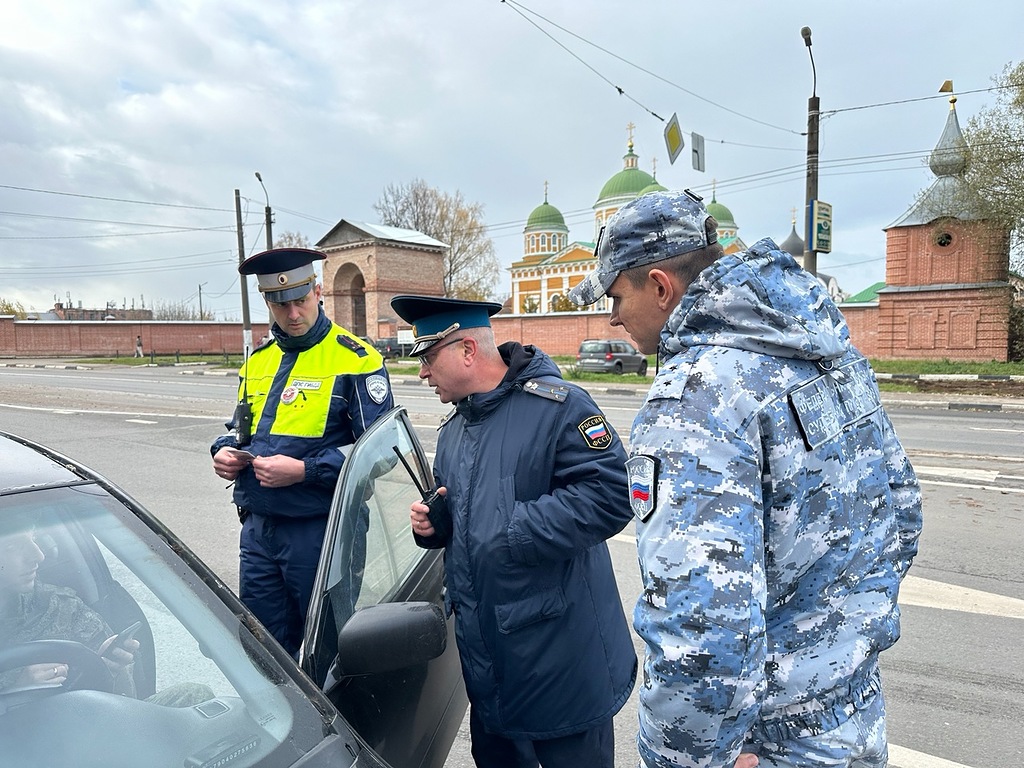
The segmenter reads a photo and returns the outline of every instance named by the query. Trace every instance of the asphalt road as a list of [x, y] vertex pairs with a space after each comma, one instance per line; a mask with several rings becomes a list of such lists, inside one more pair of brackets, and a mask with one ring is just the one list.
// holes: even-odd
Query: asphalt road
[[[887, 406], [921, 477], [925, 496], [925, 526], [919, 555], [901, 594], [903, 637], [883, 658], [893, 768], [982, 768], [1024, 765], [1024, 739], [1019, 728], [1024, 694], [1024, 650], [1019, 643], [1024, 620], [1024, 582], [1018, 561], [1024, 546], [1024, 413], [1019, 402], [1004, 401], [1002, 410], [950, 410], [951, 398], [888, 398]], [[230, 584], [237, 583], [237, 523], [230, 505], [230, 493], [211, 472], [207, 447], [233, 406], [233, 377], [187, 375], [168, 369], [20, 369], [0, 367], [0, 427], [50, 445], [106, 474], [161, 517]], [[432, 453], [438, 420], [447, 410], [425, 386], [395, 381], [396, 399], [407, 406], [426, 450]], [[609, 543], [627, 617], [640, 588], [630, 527]], [[640, 395], [626, 385], [594, 394], [615, 428], [625, 438]], [[635, 693], [616, 720], [618, 766], [635, 765]], [[465, 728], [448, 761], [453, 768], [472, 765]]]

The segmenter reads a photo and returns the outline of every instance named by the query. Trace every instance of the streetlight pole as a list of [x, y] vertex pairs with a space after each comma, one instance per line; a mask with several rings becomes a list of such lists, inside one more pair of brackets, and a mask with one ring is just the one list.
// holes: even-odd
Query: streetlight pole
[[272, 229], [272, 211], [269, 202], [269, 196], [260, 174], [257, 170], [255, 176], [261, 185], [265, 194], [266, 201], [265, 210], [266, 249], [269, 250], [273, 248]]
[[[252, 347], [252, 335], [250, 318], [247, 276], [240, 274], [242, 319], [243, 327], [243, 352], [246, 358]], [[245, 259], [245, 251], [239, 190], [235, 188], [234, 192], [239, 266]]]
[[199, 319], [201, 322], [204, 318], [203, 316], [202, 299], [202, 289], [203, 285], [208, 284], [205, 282], [198, 285], [198, 289], [199, 313]]
[[817, 269], [816, 261], [817, 253], [813, 248], [814, 221], [812, 215], [812, 206], [818, 195], [819, 133], [820, 104], [816, 92], [816, 73], [812, 52], [811, 29], [806, 26], [801, 29], [801, 34], [807, 48], [812, 68], [812, 95], [808, 100], [807, 157], [806, 180], [805, 245], [803, 264], [804, 269], [815, 276]]

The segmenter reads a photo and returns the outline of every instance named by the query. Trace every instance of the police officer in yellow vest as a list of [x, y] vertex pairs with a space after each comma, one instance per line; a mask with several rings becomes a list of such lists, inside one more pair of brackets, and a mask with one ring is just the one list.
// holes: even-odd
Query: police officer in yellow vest
[[[240, 598], [291, 654], [298, 652], [334, 488], [345, 458], [344, 447], [352, 445], [376, 418], [394, 407], [391, 387], [383, 359], [374, 348], [327, 318], [321, 306], [322, 289], [312, 263], [325, 257], [321, 252], [283, 247], [256, 254], [239, 265], [240, 275], [255, 275], [273, 320], [270, 340], [254, 351], [240, 371], [239, 406], [229, 427], [233, 432], [216, 439], [211, 447], [216, 475], [234, 482], [233, 498], [243, 524], [240, 536]], [[251, 429], [245, 423], [251, 411]]]

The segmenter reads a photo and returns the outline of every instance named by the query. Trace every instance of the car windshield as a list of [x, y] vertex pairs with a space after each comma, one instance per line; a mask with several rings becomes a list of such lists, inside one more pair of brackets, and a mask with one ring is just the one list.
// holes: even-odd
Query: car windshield
[[[323, 739], [329, 723], [269, 651], [176, 552], [181, 543], [149, 528], [122, 503], [93, 482], [0, 495], [0, 738], [4, 763], [25, 768], [56, 765], [95, 766], [128, 765], [159, 767], [288, 765]], [[133, 634], [127, 663], [109, 649], [100, 657], [106, 639], [130, 626]]]
[[581, 344], [580, 351], [581, 354], [605, 354], [608, 350], [608, 342], [592, 341], [586, 341]]

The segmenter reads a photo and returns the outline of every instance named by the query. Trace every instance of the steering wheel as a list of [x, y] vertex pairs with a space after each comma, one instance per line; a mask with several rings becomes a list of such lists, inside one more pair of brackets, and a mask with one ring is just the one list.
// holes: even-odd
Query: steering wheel
[[0, 672], [36, 664], [49, 663], [64, 663], [68, 665], [69, 675], [63, 684], [56, 688], [54, 692], [61, 692], [81, 689], [114, 692], [114, 678], [100, 655], [83, 644], [75, 641], [59, 640], [37, 640], [0, 648]]

